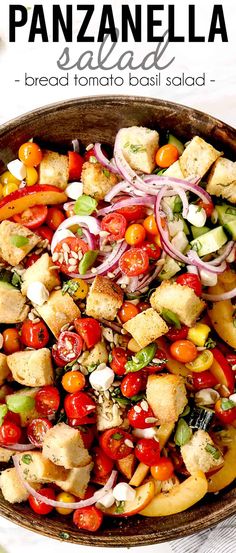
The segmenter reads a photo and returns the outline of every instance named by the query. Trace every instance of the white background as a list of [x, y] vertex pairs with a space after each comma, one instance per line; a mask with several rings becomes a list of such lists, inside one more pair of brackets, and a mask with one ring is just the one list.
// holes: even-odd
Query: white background
[[[66, 45], [62, 42], [58, 44], [42, 44], [39, 38], [34, 44], [28, 44], [29, 23], [24, 29], [18, 29], [16, 44], [8, 44], [8, 16], [9, 4], [16, 4], [20, 2], [1, 0], [0, 17], [0, 124], [16, 116], [43, 105], [61, 100], [89, 95], [106, 94], [134, 94], [168, 99], [194, 107], [209, 113], [234, 126], [236, 125], [235, 86], [236, 74], [235, 70], [236, 58], [235, 18], [236, 10], [234, 0], [223, 0], [229, 43], [222, 44], [218, 37], [214, 44], [170, 44], [162, 61], [166, 62], [175, 55], [175, 60], [169, 69], [162, 72], [164, 81], [166, 75], [176, 76], [181, 75], [197, 77], [205, 73], [207, 83], [205, 87], [149, 87], [129, 87], [126, 83], [124, 87], [76, 88], [72, 83], [70, 87], [24, 87], [24, 74], [35, 76], [62, 76], [55, 63]], [[72, 553], [79, 550], [79, 546], [55, 542], [16, 527], [0, 518], [0, 544], [6, 547], [9, 553], [32, 553], [41, 553], [43, 547], [50, 548], [51, 553]], [[199, 34], [208, 35], [213, 4], [212, 0], [195, 0], [197, 29]], [[153, 0], [135, 2], [143, 5], [143, 43], [134, 45], [132, 41], [128, 45], [120, 44], [116, 47], [117, 55], [131, 48], [135, 50], [136, 57], [141, 59], [147, 53], [155, 48], [145, 42], [145, 8], [147, 4], [158, 4]], [[176, 27], [178, 34], [185, 34], [187, 41], [187, 10], [188, 2], [184, 0], [171, 0], [176, 8]], [[75, 43], [70, 46], [72, 58], [75, 62], [83, 50], [91, 49], [96, 53], [97, 49], [96, 44], [80, 45]], [[52, 0], [40, 0], [45, 9], [49, 38], [51, 35], [51, 12]], [[99, 20], [102, 2], [96, 2], [97, 11], [90, 28], [90, 34], [97, 34], [97, 24]], [[146, 552], [152, 551], [166, 553], [171, 551], [170, 546], [166, 544], [144, 548]], [[121, 0], [114, 0], [113, 5], [117, 26], [120, 26], [120, 8]], [[167, 27], [166, 9], [167, 1], [161, 1], [165, 6], [163, 17], [163, 33]], [[67, 3], [76, 5], [78, 0], [60, 0], [61, 8]], [[32, 0], [26, 0], [21, 3], [31, 8], [34, 4]], [[139, 70], [133, 74], [139, 78], [147, 74]], [[158, 70], [151, 70], [148, 75], [154, 77]], [[84, 552], [92, 553], [92, 548], [83, 547]], [[75, 10], [75, 30], [79, 20]], [[135, 0], [129, 0], [129, 7], [134, 6]], [[89, 71], [83, 71], [83, 76], [90, 76]], [[98, 78], [106, 73], [95, 72]], [[30, 22], [32, 10], [28, 10], [28, 17]], [[15, 79], [20, 79], [21, 83], [15, 83]], [[215, 83], [209, 83], [210, 79], [215, 79]], [[122, 73], [112, 72], [117, 76]], [[133, 553], [140, 551], [137, 547]], [[122, 76], [127, 77], [127, 71]]]

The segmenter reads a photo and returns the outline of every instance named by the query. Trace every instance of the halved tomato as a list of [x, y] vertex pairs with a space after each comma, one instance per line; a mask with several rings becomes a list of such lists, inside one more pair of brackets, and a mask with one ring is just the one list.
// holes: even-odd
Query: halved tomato
[[48, 210], [48, 209], [46, 205], [35, 205], [37, 206], [30, 207], [21, 213], [14, 215], [13, 218], [14, 222], [15, 222], [24, 226], [31, 229], [35, 229], [41, 226], [45, 221], [47, 216]]
[[[75, 236], [73, 237], [69, 237], [62, 240], [56, 245], [54, 252], [59, 254], [59, 258], [55, 263], [59, 265], [61, 271], [71, 277], [72, 272], [78, 273], [78, 265], [84, 254], [89, 250], [88, 246], [85, 241]], [[73, 256], [72, 253], [77, 255], [77, 259], [74, 264], [69, 263], [69, 260], [72, 260]]]

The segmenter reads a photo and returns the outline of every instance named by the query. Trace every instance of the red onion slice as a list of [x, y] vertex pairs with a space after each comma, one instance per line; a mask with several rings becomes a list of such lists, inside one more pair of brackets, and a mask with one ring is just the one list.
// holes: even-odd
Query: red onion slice
[[175, 248], [173, 247], [169, 239], [168, 234], [163, 228], [161, 219], [160, 210], [161, 201], [164, 196], [167, 195], [168, 190], [168, 186], [163, 186], [161, 190], [159, 192], [156, 199], [155, 212], [156, 220], [159, 232], [161, 236], [163, 244], [163, 249], [173, 258], [186, 264], [189, 264], [189, 259], [180, 252]]
[[100, 163], [112, 173], [116, 173], [115, 174], [119, 173], [119, 171], [114, 161], [109, 161], [103, 153], [101, 148], [101, 144], [99, 143], [95, 143], [94, 148], [94, 152], [95, 156], [99, 162]]
[[84, 228], [84, 227], [88, 228], [89, 232], [94, 235], [98, 235], [99, 234], [101, 229], [99, 221], [94, 217], [90, 216], [83, 216], [75, 215], [71, 217], [68, 217], [70, 218], [64, 220], [59, 226], [54, 234], [51, 245], [51, 250], [53, 254], [55, 248], [57, 244], [61, 239], [60, 237], [60, 233], [61, 229], [68, 229], [74, 225], [78, 225]]
[[78, 139], [74, 139], [73, 141], [72, 139], [72, 144], [73, 150], [74, 152], [79, 153], [80, 151], [80, 146], [79, 141]]
[[[157, 185], [164, 186], [162, 185], [171, 186], [175, 190], [175, 186], [182, 188], [186, 191], [189, 191], [200, 197], [203, 201], [208, 203], [212, 203], [211, 197], [203, 188], [196, 184], [197, 180], [194, 181], [194, 183], [187, 180], [183, 180], [171, 177], [164, 176], [160, 177], [153, 175], [145, 176], [143, 180], [150, 185]], [[148, 186], [147, 192], [151, 194], [151, 190]], [[153, 188], [153, 192], [156, 193], [156, 188], [157, 187]]]
[[97, 212], [97, 216], [102, 216], [122, 208], [137, 205], [141, 205], [149, 207], [153, 207], [154, 203], [155, 200], [153, 196], [150, 196], [146, 195], [148, 196], [144, 196], [141, 198], [134, 198], [124, 199], [120, 201], [118, 201], [113, 205], [102, 209]]
[[1, 448], [4, 448], [9, 450], [22, 452], [37, 449], [35, 448], [37, 447], [32, 444], [23, 444], [18, 443], [14, 444], [8, 445], [1, 444]]
[[122, 181], [117, 184], [108, 192], [104, 198], [104, 199], [106, 202], [110, 202], [113, 198], [121, 192], [126, 192], [127, 194], [131, 194], [132, 190], [128, 182], [124, 181]]
[[227, 292], [220, 294], [212, 294], [202, 293], [202, 298], [209, 301], [215, 302], [229, 300], [235, 297], [236, 295], [236, 286], [235, 288]]
[[214, 266], [209, 263], [211, 262], [205, 262], [201, 260], [196, 251], [190, 250], [187, 255], [188, 255], [188, 264], [189, 262], [194, 265], [195, 265], [200, 269], [204, 269], [212, 273], [216, 273], [219, 274], [223, 272], [226, 268], [226, 264], [224, 261], [221, 265], [217, 266]]
[[233, 249], [235, 244], [235, 242], [233, 241], [231, 241], [227, 243], [222, 254], [213, 260], [209, 261], [208, 263], [213, 266], [218, 265], [224, 261], [229, 255]]

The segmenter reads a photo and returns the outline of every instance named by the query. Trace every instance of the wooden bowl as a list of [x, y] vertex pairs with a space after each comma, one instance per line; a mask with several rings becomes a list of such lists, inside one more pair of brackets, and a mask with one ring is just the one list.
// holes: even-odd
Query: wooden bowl
[[[2, 126], [0, 130], [0, 173], [6, 163], [16, 156], [19, 146], [32, 136], [42, 144], [64, 151], [71, 145], [71, 140], [78, 137], [84, 144], [97, 141], [113, 144], [116, 132], [123, 126], [142, 125], [157, 129], [163, 133], [169, 129], [181, 139], [188, 140], [197, 133], [223, 152], [232, 159], [236, 152], [236, 133], [234, 129], [206, 114], [184, 106], [160, 100], [135, 97], [106, 96], [77, 99], [51, 105], [26, 114]], [[210, 495], [191, 509], [174, 516], [159, 518], [146, 518], [139, 516], [123, 519], [107, 518], [102, 527], [96, 534], [79, 531], [72, 525], [71, 518], [62, 517], [55, 512], [46, 517], [37, 517], [26, 504], [10, 505], [0, 496], [1, 515], [15, 523], [46, 536], [73, 543], [93, 546], [120, 547], [154, 544], [182, 537], [209, 527], [224, 519], [236, 511], [236, 489], [232, 486], [217, 495]]]

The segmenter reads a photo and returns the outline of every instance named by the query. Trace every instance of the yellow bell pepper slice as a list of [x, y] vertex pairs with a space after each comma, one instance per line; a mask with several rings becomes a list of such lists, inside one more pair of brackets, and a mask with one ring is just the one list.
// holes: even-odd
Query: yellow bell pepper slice
[[196, 323], [194, 326], [189, 329], [188, 334], [187, 336], [188, 340], [192, 341], [195, 345], [200, 347], [204, 347], [206, 341], [211, 330], [209, 326], [205, 324], [201, 323]]

